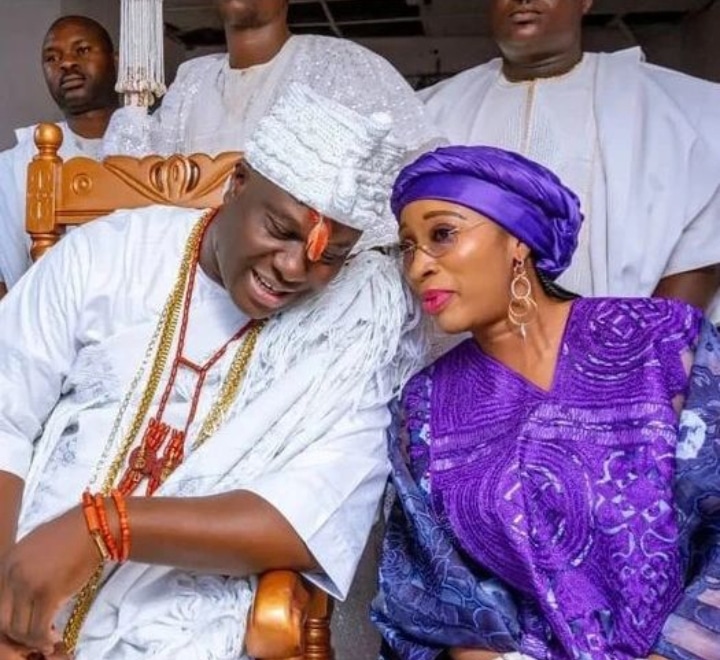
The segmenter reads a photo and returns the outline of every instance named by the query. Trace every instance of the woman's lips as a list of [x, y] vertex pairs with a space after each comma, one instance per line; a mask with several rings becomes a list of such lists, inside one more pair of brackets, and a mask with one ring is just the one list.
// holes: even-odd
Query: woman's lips
[[441, 312], [449, 303], [454, 293], [454, 292], [446, 290], [433, 290], [423, 293], [421, 298], [423, 310], [428, 314], [435, 315]]

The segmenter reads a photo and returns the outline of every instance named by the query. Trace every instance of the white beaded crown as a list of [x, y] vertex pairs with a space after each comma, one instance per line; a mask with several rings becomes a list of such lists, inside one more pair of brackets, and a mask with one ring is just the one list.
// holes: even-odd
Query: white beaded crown
[[283, 91], [266, 116], [261, 119], [245, 148], [245, 158], [251, 167], [300, 201], [326, 216], [363, 232], [355, 251], [397, 243], [397, 224], [390, 210], [389, 198], [393, 182], [408, 155], [408, 149], [391, 139], [392, 119], [385, 111], [365, 117], [333, 100], [319, 95], [306, 85], [293, 82]]

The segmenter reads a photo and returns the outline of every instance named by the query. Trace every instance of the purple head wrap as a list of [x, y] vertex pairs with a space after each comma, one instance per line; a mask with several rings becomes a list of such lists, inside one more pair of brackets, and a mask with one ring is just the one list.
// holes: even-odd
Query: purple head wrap
[[554, 280], [568, 267], [577, 245], [580, 227], [583, 219], [578, 198], [548, 169], [517, 154], [497, 148], [477, 146], [449, 146], [425, 154], [402, 170], [394, 185], [391, 203], [394, 214], [399, 218], [402, 209], [411, 202], [423, 199], [436, 199], [459, 204], [486, 216], [531, 248], [536, 268]]

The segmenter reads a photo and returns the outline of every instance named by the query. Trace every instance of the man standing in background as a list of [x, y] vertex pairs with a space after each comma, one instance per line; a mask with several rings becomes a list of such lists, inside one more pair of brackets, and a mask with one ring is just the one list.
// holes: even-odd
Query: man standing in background
[[247, 139], [283, 89], [293, 82], [298, 82], [362, 114], [380, 108], [393, 118], [393, 135], [404, 142], [425, 143], [435, 132], [428, 123], [422, 103], [408, 93], [410, 86], [384, 58], [349, 40], [317, 35], [292, 35], [288, 26], [288, 0], [215, 0], [224, 27], [228, 52], [195, 58], [182, 64], [159, 109], [149, 117], [144, 108], [126, 107], [115, 113], [105, 140], [104, 153], [140, 156], [149, 154], [200, 153], [215, 154], [226, 151], [243, 150]]
[[581, 38], [582, 18], [592, 7], [592, 0], [493, 0], [489, 3], [493, 34], [503, 56], [421, 92], [429, 112], [453, 143], [491, 145], [516, 151], [551, 168], [580, 198], [586, 220], [573, 263], [559, 283], [580, 295], [650, 296], [655, 295], [680, 298], [707, 310], [720, 285], [720, 233], [717, 229], [720, 215], [720, 124], [716, 108], [720, 107], [720, 86], [646, 63], [639, 47], [610, 54], [583, 53]]
[[[44, 77], [51, 96], [64, 115], [65, 122], [59, 123], [65, 137], [60, 152], [63, 158], [78, 156], [98, 158], [103, 137], [111, 116], [119, 102], [115, 92], [116, 70], [114, 47], [107, 31], [97, 21], [81, 16], [65, 16], [52, 23], [43, 41], [41, 57]], [[30, 265], [29, 244], [25, 230], [25, 202], [27, 167], [36, 151], [34, 140], [34, 125], [16, 130], [17, 143], [15, 147], [0, 153], [0, 289], [0, 298], [18, 280]]]

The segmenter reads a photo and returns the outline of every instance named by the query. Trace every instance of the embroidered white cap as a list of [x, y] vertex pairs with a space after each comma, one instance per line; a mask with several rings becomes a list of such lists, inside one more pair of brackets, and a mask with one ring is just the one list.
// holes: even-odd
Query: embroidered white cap
[[251, 167], [300, 201], [326, 216], [363, 232], [355, 251], [397, 243], [397, 225], [389, 208], [389, 198], [394, 180], [409, 155], [409, 150], [391, 138], [392, 118], [387, 112], [377, 112], [365, 117], [333, 100], [319, 95], [306, 85], [292, 82], [278, 98], [267, 115], [262, 118], [249, 140], [244, 151], [245, 158]]

